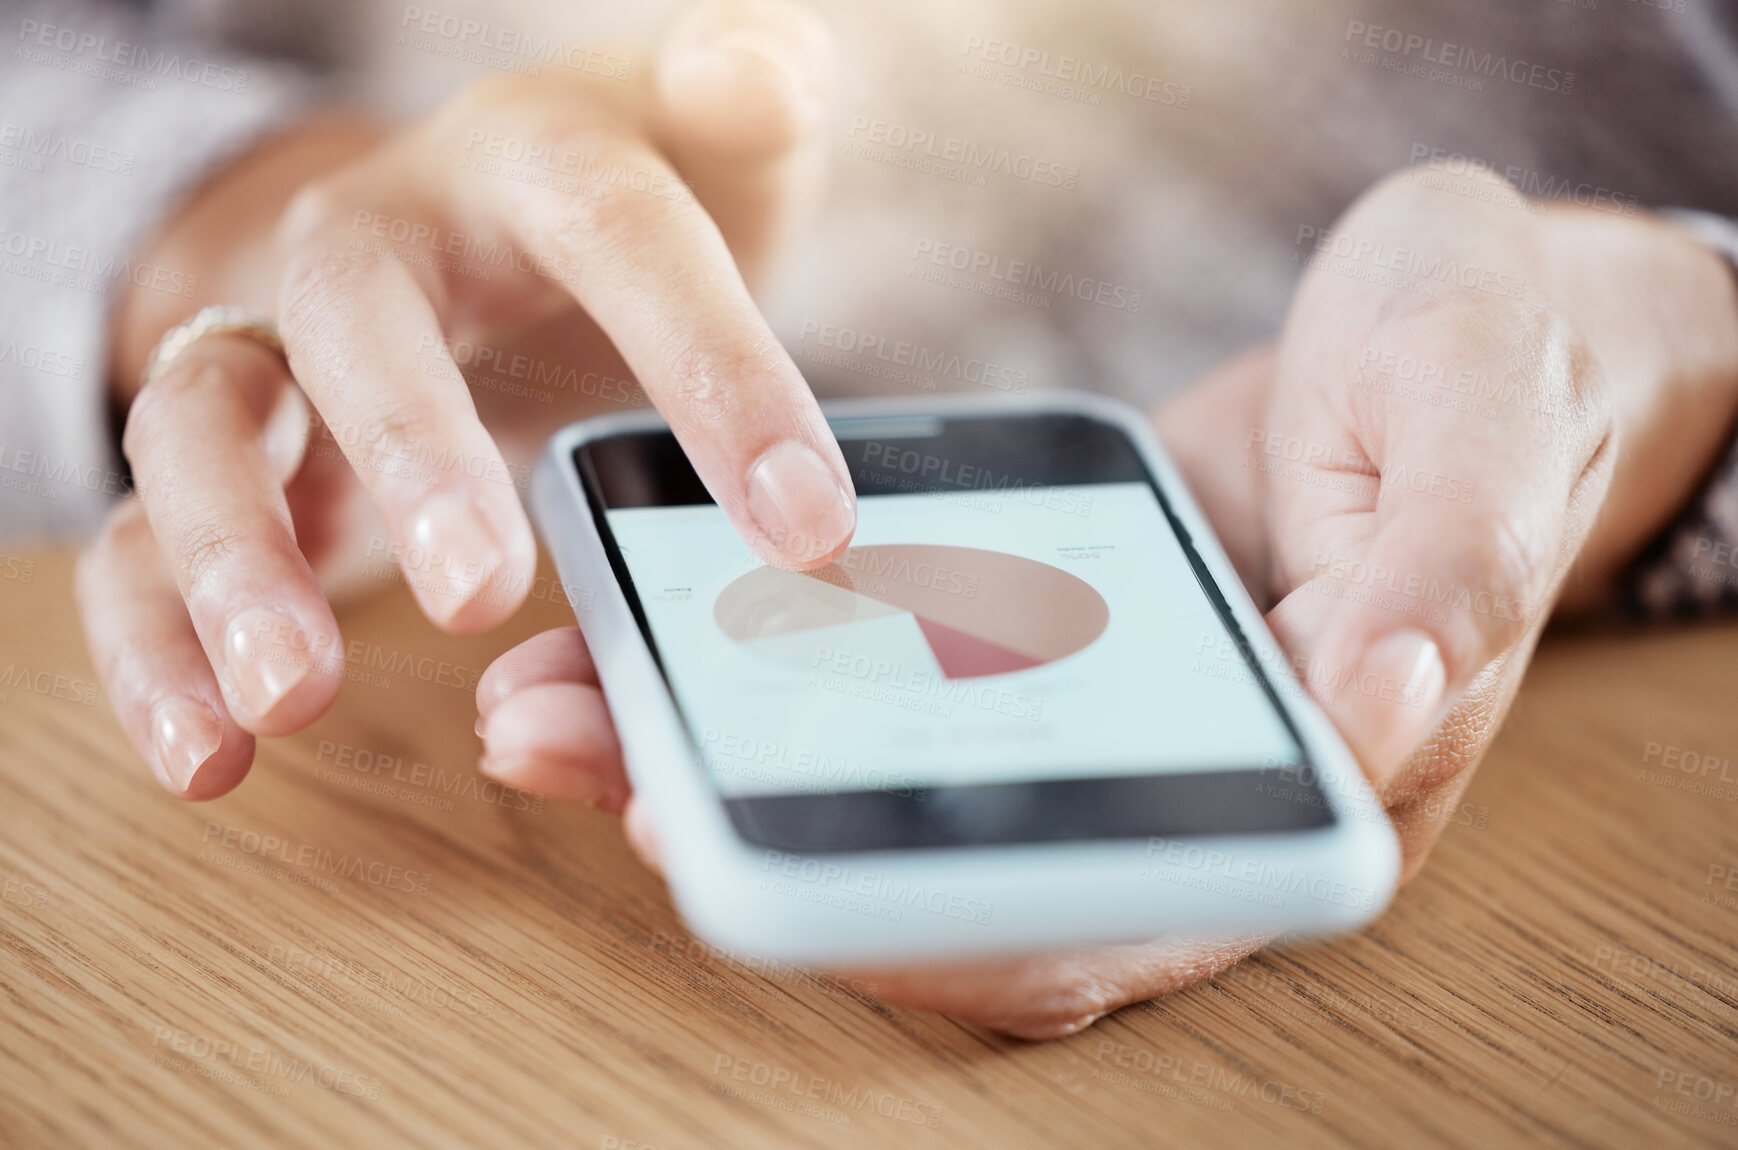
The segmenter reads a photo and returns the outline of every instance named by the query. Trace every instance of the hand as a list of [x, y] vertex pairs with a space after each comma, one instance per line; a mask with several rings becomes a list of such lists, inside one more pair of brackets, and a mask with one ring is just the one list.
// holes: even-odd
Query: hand
[[[167, 789], [193, 799], [230, 791], [250, 767], [254, 735], [284, 735], [310, 724], [331, 704], [344, 674], [343, 645], [326, 595], [339, 556], [380, 520], [423, 611], [444, 629], [470, 633], [500, 622], [521, 604], [535, 572], [535, 546], [510, 466], [447, 346], [558, 346], [550, 358], [575, 378], [636, 379], [671, 424], [707, 487], [763, 558], [788, 567], [825, 563], [847, 545], [856, 510], [844, 461], [801, 375], [760, 316], [738, 267], [755, 272], [815, 194], [831, 70], [827, 33], [810, 13], [777, 0], [721, 1], [690, 10], [647, 67], [542, 79], [496, 78], [472, 86], [422, 124], [387, 140], [354, 127], [311, 126], [265, 148], [201, 193], [160, 238], [152, 258], [171, 267], [203, 266], [216, 303], [253, 303], [277, 314], [289, 365], [241, 337], [202, 338], [132, 401], [123, 444], [139, 487], [82, 557], [77, 585], [89, 646], [122, 725]], [[135, 372], [157, 333], [184, 316], [146, 292], [123, 305], [114, 347], [119, 372]], [[574, 411], [569, 401], [528, 422], [539, 439]]]
[[[1595, 604], [1627, 560], [1663, 525], [1719, 453], [1738, 406], [1738, 297], [1720, 260], [1651, 218], [1534, 210], [1504, 182], [1476, 172], [1427, 189], [1414, 173], [1386, 179], [1351, 208], [1311, 257], [1278, 345], [1236, 359], [1158, 411], [1156, 422], [1284, 647], [1357, 755], [1400, 833], [1409, 878], [1448, 821], [1513, 696], [1542, 629], [1560, 598]], [[1071, 1034], [1112, 1010], [1209, 978], [1265, 942], [1263, 938], [1180, 940], [900, 971], [853, 971], [889, 1002], [932, 1009], [1028, 1039]], [[628, 840], [655, 866], [655, 830], [632, 800], [592, 665], [576, 629], [541, 635], [498, 659], [478, 685], [488, 772], [506, 781], [627, 811]], [[1414, 270], [1395, 288], [1394, 263]]]

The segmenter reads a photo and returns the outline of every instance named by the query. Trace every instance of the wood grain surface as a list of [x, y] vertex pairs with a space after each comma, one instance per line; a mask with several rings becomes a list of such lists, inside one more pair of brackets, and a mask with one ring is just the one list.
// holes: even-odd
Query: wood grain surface
[[43, 552], [0, 557], [0, 1143], [10, 1147], [616, 1147], [1579, 1145], [1623, 1147], [1738, 1145], [1738, 876], [1738, 628], [1560, 635], [1545, 643], [1513, 715], [1424, 873], [1371, 930], [1336, 943], [1267, 953], [1203, 986], [1117, 1014], [1070, 1040], [1026, 1045], [877, 1002], [869, 989], [710, 950], [688, 937], [657, 879], [635, 864], [613, 818], [481, 784], [470, 681], [507, 642], [566, 619], [561, 603], [536, 599], [505, 632], [470, 640], [436, 635], [398, 586], [342, 615], [354, 678], [326, 719], [301, 736], [263, 743], [252, 775], [234, 796], [199, 806], [169, 799], [137, 761], [94, 687], [68, 591], [70, 556]]

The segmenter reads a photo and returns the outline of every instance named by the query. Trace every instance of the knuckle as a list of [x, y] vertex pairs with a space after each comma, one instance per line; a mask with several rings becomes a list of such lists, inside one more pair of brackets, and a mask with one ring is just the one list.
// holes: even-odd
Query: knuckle
[[1541, 408], [1562, 420], [1589, 454], [1609, 434], [1615, 419], [1614, 397], [1603, 373], [1599, 371], [1582, 331], [1554, 307], [1540, 307], [1529, 318], [1528, 347], [1535, 367], [1530, 373], [1540, 391]]
[[281, 249], [292, 252], [323, 236], [338, 232], [354, 211], [354, 206], [334, 178], [312, 180], [297, 190], [287, 203], [278, 220], [275, 237]]
[[206, 520], [191, 525], [176, 538], [172, 548], [171, 558], [177, 569], [182, 572], [191, 597], [207, 584], [210, 579], [238, 556], [248, 543], [249, 532], [234, 525]]
[[1504, 177], [1484, 162], [1471, 158], [1466, 164], [1432, 169], [1430, 184], [1419, 181], [1417, 166], [1399, 168], [1381, 177], [1365, 194], [1363, 201], [1374, 209], [1406, 211], [1428, 203], [1432, 212], [1476, 210], [1492, 205], [1508, 208], [1525, 207], [1525, 197]]
[[612, 183], [590, 189], [588, 194], [575, 195], [561, 211], [556, 226], [556, 237], [561, 250], [593, 252], [595, 258], [606, 260], [628, 252], [656, 221], [652, 217], [652, 206], [638, 201], [633, 194]]
[[1410, 355], [1415, 359], [1492, 377], [1481, 382], [1497, 394], [1518, 396], [1521, 402], [1512, 410], [1518, 418], [1546, 420], [1589, 455], [1614, 425], [1615, 409], [1610, 387], [1592, 354], [1583, 331], [1556, 306], [1495, 296], [1458, 287], [1437, 298], [1391, 301], [1363, 340], [1368, 352]]
[[1486, 521], [1487, 527], [1475, 536], [1470, 549], [1474, 559], [1488, 581], [1498, 588], [1518, 591], [1523, 589], [1533, 580], [1543, 561], [1548, 558], [1547, 549], [1537, 530], [1512, 514], [1498, 514]]
[[1417, 190], [1414, 181], [1408, 178], [1411, 169], [1400, 169], [1388, 173], [1376, 180], [1348, 210], [1344, 219], [1349, 220], [1356, 219], [1362, 213], [1382, 215], [1393, 209], [1416, 202]]
[[669, 361], [669, 384], [672, 400], [690, 421], [705, 426], [716, 426], [729, 418], [734, 407], [732, 378], [738, 378], [714, 350], [699, 344], [690, 343], [676, 348]]
[[1392, 296], [1376, 321], [1374, 338], [1398, 349], [1409, 349], [1454, 362], [1468, 362], [1486, 352], [1512, 359], [1514, 349], [1526, 344], [1535, 309], [1510, 300], [1466, 289], [1451, 281], [1439, 294], [1428, 296]]
[[1527, 226], [1527, 198], [1499, 173], [1481, 162], [1473, 161], [1463, 166], [1430, 169], [1428, 180], [1420, 179], [1420, 166], [1403, 167], [1383, 175], [1363, 191], [1333, 225], [1335, 229], [1368, 238], [1387, 237], [1397, 242], [1417, 242], [1423, 232], [1435, 232], [1444, 221], [1459, 221], [1484, 228], [1511, 229]]
[[354, 462], [378, 471], [377, 465], [385, 460], [417, 458], [432, 442], [427, 420], [412, 408], [395, 404], [381, 404], [360, 412], [356, 421], [347, 427], [340, 424], [332, 428]]
[[719, 345], [715, 340], [671, 339], [672, 347], [666, 358], [668, 396], [687, 422], [700, 427], [718, 427], [730, 421], [739, 411], [746, 393], [761, 390], [760, 382], [780, 375], [782, 351], [764, 342]]
[[366, 250], [326, 243], [317, 253], [292, 258], [281, 289], [279, 323], [285, 342], [293, 347], [318, 339], [324, 327], [343, 315], [341, 310], [366, 289], [366, 285], [376, 279], [383, 257]]
[[1482, 527], [1466, 540], [1464, 559], [1479, 576], [1467, 605], [1479, 616], [1494, 651], [1506, 651], [1526, 633], [1557, 563], [1557, 541], [1546, 538], [1537, 521], [1512, 512], [1500, 512], [1481, 519]]
[[578, 156], [588, 177], [579, 194], [563, 198], [552, 223], [559, 251], [592, 253], [597, 260], [619, 259], [645, 247], [645, 237], [682, 226], [678, 201], [668, 196], [650, 195], [636, 189], [654, 174], [667, 175], [666, 167], [648, 148], [608, 125], [567, 128], [553, 135], [550, 147], [557, 154]]

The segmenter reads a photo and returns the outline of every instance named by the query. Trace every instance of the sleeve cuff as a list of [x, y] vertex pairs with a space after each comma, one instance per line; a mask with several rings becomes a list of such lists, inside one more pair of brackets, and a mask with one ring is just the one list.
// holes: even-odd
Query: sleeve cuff
[[[1738, 611], [1738, 439], [1734, 439], [1686, 509], [1631, 566], [1620, 585], [1621, 604], [1628, 613], [1645, 618], [1686, 618]], [[1738, 221], [1705, 212], [1671, 209], [1660, 213], [1708, 248], [1723, 256], [1734, 275], [1738, 277]]]
[[306, 108], [312, 94], [306, 81], [290, 69], [171, 39], [160, 41], [126, 7], [75, 3], [25, 7], [0, 91], [7, 122], [0, 136], [0, 301], [0, 512], [0, 536], [64, 538], [92, 531], [128, 484], [109, 428], [107, 355], [111, 312], [128, 282], [188, 296], [198, 287], [181, 269], [147, 267], [136, 256], [152, 231], [207, 175]]

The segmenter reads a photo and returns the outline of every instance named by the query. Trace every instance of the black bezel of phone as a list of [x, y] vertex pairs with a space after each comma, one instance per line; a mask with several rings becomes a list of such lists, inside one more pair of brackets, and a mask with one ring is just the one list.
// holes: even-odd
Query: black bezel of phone
[[[832, 420], [859, 496], [929, 492], [960, 493], [1014, 484], [1035, 488], [1084, 483], [1146, 482], [1155, 496], [1252, 678], [1268, 696], [1298, 749], [1296, 762], [1214, 770], [933, 787], [924, 790], [803, 792], [721, 797], [734, 828], [750, 844], [789, 853], [806, 854], [1312, 831], [1332, 827], [1336, 817], [1309, 761], [1307, 746], [1168, 498], [1121, 427], [1085, 415], [1040, 410], [999, 414], [846, 417]], [[577, 446], [573, 458], [610, 565], [667, 686], [669, 677], [642, 603], [604, 512], [608, 509], [705, 504], [713, 502], [668, 430], [611, 435]]]

